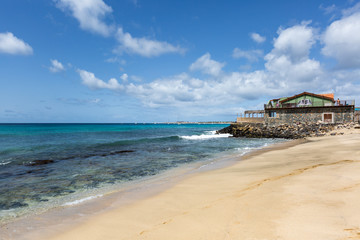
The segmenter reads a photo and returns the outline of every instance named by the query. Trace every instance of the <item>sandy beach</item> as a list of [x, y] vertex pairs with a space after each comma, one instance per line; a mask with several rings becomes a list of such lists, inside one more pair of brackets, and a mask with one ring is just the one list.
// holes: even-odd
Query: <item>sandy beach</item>
[[230, 167], [196, 174], [178, 183], [174, 186], [158, 194], [115, 209], [97, 214], [69, 228], [55, 231], [49, 235], [31, 235], [32, 239], [183, 239], [231, 239], [254, 240], [289, 239], [360, 239], [360, 130], [352, 130], [341, 136], [328, 136], [317, 138], [311, 138], [294, 146], [285, 146], [267, 151], [263, 151], [250, 155]]

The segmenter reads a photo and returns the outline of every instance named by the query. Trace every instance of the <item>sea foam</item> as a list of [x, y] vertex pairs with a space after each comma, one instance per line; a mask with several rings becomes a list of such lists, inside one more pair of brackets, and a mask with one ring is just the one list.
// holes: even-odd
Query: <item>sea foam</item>
[[84, 198], [70, 202], [65, 203], [61, 206], [71, 206], [79, 204], [84, 202], [87, 201], [97, 198], [104, 196], [101, 194], [97, 195]]
[[184, 136], [180, 136], [180, 138], [190, 140], [203, 140], [215, 138], [227, 138], [233, 136], [230, 134], [216, 134], [216, 131], [207, 131], [206, 134], [196, 135]]

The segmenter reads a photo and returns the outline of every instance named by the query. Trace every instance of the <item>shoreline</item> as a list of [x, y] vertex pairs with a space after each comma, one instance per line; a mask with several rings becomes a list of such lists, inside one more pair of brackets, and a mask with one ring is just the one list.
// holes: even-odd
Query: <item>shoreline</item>
[[[288, 181], [300, 176], [323, 169], [340, 166], [349, 167], [360, 170], [360, 150], [355, 148], [360, 142], [360, 134], [314, 138], [310, 138], [304, 141], [298, 140], [275, 144], [273, 146], [254, 151], [242, 157], [242, 160], [228, 166], [218, 169], [190, 174], [164, 189], [152, 195], [141, 198], [122, 206], [113, 206], [93, 215], [82, 219], [72, 226], [58, 225], [51, 229], [45, 229], [26, 235], [23, 239], [171, 239], [225, 239], [226, 231], [234, 239], [297, 239], [278, 236], [290, 235], [289, 224], [281, 220], [283, 212], [288, 213], [291, 203], [283, 193], [284, 189], [289, 190]], [[303, 188], [304, 178], [291, 194], [295, 196], [300, 188], [303, 195], [309, 194]], [[336, 236], [345, 236], [351, 234], [351, 230], [339, 232], [328, 230]], [[315, 235], [306, 239], [325, 239], [323, 235]], [[303, 222], [297, 228], [310, 226]], [[281, 234], [274, 233], [273, 229], [282, 230]], [[314, 148], [320, 150], [314, 152], [308, 151]], [[302, 157], [306, 157], [300, 161], [293, 161]], [[189, 229], [182, 233], [180, 229]], [[337, 144], [339, 140], [345, 142]], [[275, 209], [268, 209], [268, 205]], [[310, 174], [310, 179], [315, 177]], [[105, 199], [99, 199], [99, 203]], [[354, 229], [347, 225], [348, 229]], [[300, 199], [295, 198], [295, 202]], [[358, 221], [355, 225], [360, 225]]]
[[[285, 140], [285, 141], [263, 146], [259, 148], [252, 148], [249, 152], [220, 154], [221, 155], [204, 161], [186, 164], [166, 171], [155, 176], [151, 176], [114, 186], [102, 191], [93, 191], [97, 194], [76, 200], [80, 204], [68, 205], [64, 204], [41, 212], [16, 218], [4, 224], [0, 225], [0, 231], [7, 237], [4, 239], [17, 239], [21, 236], [26, 235], [23, 239], [37, 239], [37, 237], [33, 238], [30, 235], [36, 235], [48, 232], [47, 227], [54, 231], [58, 229], [67, 229], [72, 226], [87, 220], [88, 218], [119, 207], [123, 207], [133, 203], [153, 196], [169, 189], [183, 180], [195, 175], [231, 166], [254, 155], [280, 148], [286, 148], [295, 145], [305, 140]], [[82, 199], [87, 199], [83, 202], [82, 203]]]

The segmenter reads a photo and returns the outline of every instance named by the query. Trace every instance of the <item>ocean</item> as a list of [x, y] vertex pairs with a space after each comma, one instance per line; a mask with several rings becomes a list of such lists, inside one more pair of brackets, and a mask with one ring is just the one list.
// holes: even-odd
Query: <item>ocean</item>
[[255, 139], [231, 138], [225, 134], [217, 135], [215, 131], [227, 126], [220, 124], [54, 124], [0, 124], [0, 223], [6, 223], [19, 217], [44, 211], [61, 206], [73, 205], [100, 196], [109, 189], [116, 189], [121, 190], [122, 184], [127, 184], [154, 176], [187, 165], [199, 168], [220, 160], [227, 156], [240, 156], [247, 152], [283, 140], [269, 139]]

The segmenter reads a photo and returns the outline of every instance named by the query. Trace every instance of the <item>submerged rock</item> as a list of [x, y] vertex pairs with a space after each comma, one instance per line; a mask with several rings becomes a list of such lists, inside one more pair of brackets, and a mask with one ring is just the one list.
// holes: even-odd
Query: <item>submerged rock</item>
[[17, 201], [14, 201], [10, 202], [0, 202], [0, 210], [7, 210], [11, 209], [24, 207], [28, 206], [28, 204], [23, 202]]
[[47, 164], [54, 163], [54, 160], [35, 160], [27, 164], [27, 166], [34, 166], [43, 165]]

